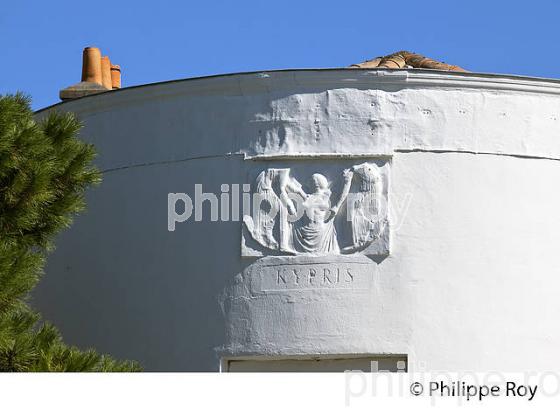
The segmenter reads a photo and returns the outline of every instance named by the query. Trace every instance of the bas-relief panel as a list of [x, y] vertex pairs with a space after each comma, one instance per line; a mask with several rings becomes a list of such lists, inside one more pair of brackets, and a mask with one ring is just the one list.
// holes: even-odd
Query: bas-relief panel
[[365, 161], [333, 160], [315, 161], [311, 160], [286, 162], [276, 161], [257, 162], [249, 177], [251, 184], [251, 215], [244, 215], [242, 227], [242, 257], [282, 256], [314, 256], [363, 254], [369, 256], [380, 256], [389, 254], [389, 231], [388, 198], [390, 162], [385, 158]]

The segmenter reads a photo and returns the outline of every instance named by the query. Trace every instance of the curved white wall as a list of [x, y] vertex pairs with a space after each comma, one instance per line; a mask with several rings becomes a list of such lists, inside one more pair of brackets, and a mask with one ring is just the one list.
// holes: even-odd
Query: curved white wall
[[[406, 71], [341, 69], [251, 73], [178, 81], [125, 89], [60, 104], [58, 108], [76, 112], [85, 123], [83, 137], [98, 146], [98, 167], [104, 171], [104, 183], [88, 193], [88, 211], [62, 236], [34, 298], [36, 306], [61, 329], [68, 342], [96, 348], [119, 357], [138, 359], [149, 370], [217, 370], [221, 357], [326, 355], [339, 356], [389, 354], [408, 355], [409, 365], [434, 370], [546, 370], [560, 368], [558, 312], [560, 308], [560, 264], [556, 256], [560, 235], [560, 196], [556, 189], [560, 176], [560, 83], [550, 80], [417, 70]], [[194, 197], [194, 185], [201, 182], [205, 192], [220, 193], [220, 185], [252, 183], [255, 171], [280, 164], [324, 171], [367, 161], [383, 161], [389, 165], [390, 254], [376, 256], [354, 255], [319, 257], [296, 256], [299, 267], [315, 263], [359, 267], [361, 284], [344, 288], [266, 291], [257, 282], [264, 259], [241, 257], [241, 222], [184, 222], [173, 232], [167, 231], [167, 194], [182, 191]], [[296, 263], [289, 257], [276, 257], [275, 263]]]

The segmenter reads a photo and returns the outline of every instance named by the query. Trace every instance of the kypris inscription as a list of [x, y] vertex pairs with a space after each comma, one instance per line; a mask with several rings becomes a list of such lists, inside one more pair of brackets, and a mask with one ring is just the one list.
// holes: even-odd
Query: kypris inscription
[[268, 292], [310, 290], [339, 290], [368, 289], [371, 284], [376, 264], [369, 261], [350, 262], [348, 256], [341, 261], [334, 260], [331, 256], [331, 260], [322, 262], [314, 261], [310, 263], [306, 260], [298, 260], [302, 257], [295, 257], [291, 263], [284, 263], [288, 258], [266, 257], [268, 263], [256, 264], [251, 267], [248, 272], [253, 292]]
[[334, 287], [342, 283], [350, 283], [354, 281], [354, 276], [350, 267], [330, 267], [279, 267], [275, 268], [276, 272], [276, 283], [280, 288], [284, 285], [290, 286], [295, 285], [301, 287], [328, 286], [332, 285]]

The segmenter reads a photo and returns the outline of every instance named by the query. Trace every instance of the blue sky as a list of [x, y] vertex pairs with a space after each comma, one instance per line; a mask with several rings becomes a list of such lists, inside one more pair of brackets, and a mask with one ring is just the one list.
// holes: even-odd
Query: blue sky
[[58, 102], [58, 90], [81, 80], [81, 50], [86, 46], [97, 46], [122, 68], [124, 86], [223, 73], [271, 69], [339, 67], [403, 49], [420, 53], [474, 71], [560, 78], [559, 26], [560, 2], [556, 1], [405, 1], [394, 0], [372, 1], [256, 1], [149, 1], [102, 0], [90, 1], [0, 0], [0, 93], [23, 91], [31, 95], [36, 109]]

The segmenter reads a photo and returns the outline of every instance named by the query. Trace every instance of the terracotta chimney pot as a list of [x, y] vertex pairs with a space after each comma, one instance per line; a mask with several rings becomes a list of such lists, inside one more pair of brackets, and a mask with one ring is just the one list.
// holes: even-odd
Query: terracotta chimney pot
[[96, 83], [102, 85], [103, 83], [102, 77], [101, 58], [101, 53], [99, 48], [93, 47], [86, 47], [83, 51], [82, 81], [83, 82], [87, 82]]
[[121, 87], [121, 70], [119, 65], [111, 65], [111, 71], [112, 89], [120, 89]]
[[101, 59], [102, 82], [102, 85], [109, 90], [113, 89], [112, 88], [111, 71], [111, 65], [110, 60], [108, 56], [103, 56]]

